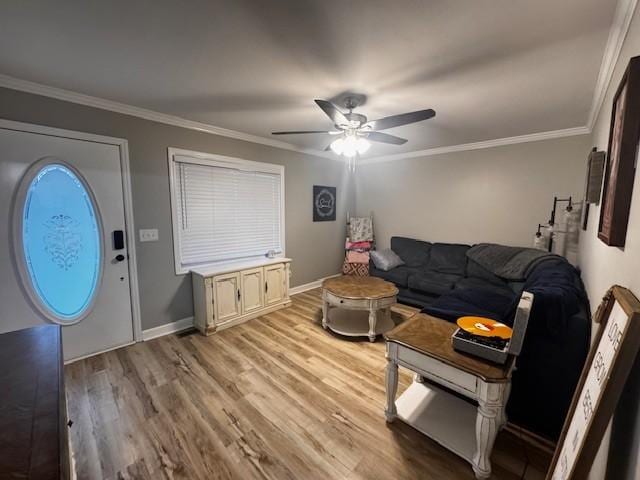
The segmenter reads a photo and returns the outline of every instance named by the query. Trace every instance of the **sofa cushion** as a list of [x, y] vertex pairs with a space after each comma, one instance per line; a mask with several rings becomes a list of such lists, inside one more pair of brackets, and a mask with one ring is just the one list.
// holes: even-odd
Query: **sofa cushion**
[[467, 277], [471, 277], [481, 279], [494, 284], [503, 284], [506, 282], [478, 263], [471, 259], [468, 259], [466, 274]]
[[503, 293], [484, 288], [474, 289], [457, 289], [439, 298], [431, 305], [422, 310], [425, 313], [453, 322], [462, 316], [483, 316], [512, 325], [516, 307], [519, 298], [512, 294], [507, 290]]
[[404, 262], [407, 267], [416, 267], [425, 266], [427, 263], [430, 255], [431, 243], [403, 237], [392, 237], [390, 242], [391, 248]]
[[468, 245], [452, 244], [436, 243], [432, 245], [427, 270], [453, 274], [464, 276], [465, 274], [467, 261], [466, 252], [470, 248]]
[[457, 289], [469, 288], [474, 289], [483, 289], [510, 296], [514, 293], [510, 288], [505, 282], [499, 283], [493, 283], [484, 279], [471, 277], [470, 277], [460, 279], [455, 285], [454, 288]]
[[452, 290], [456, 282], [460, 280], [462, 277], [458, 275], [428, 271], [417, 273], [409, 276], [408, 281], [408, 285], [411, 290], [422, 292], [433, 295], [442, 295]]
[[398, 302], [409, 305], [417, 307], [421, 309], [437, 300], [440, 297], [437, 295], [430, 295], [426, 293], [422, 292], [418, 292], [407, 288], [398, 288], [399, 292], [397, 296]]
[[402, 260], [393, 250], [389, 249], [382, 250], [374, 250], [370, 252], [370, 256], [376, 267], [377, 268], [384, 271], [388, 271], [404, 264]]
[[376, 268], [371, 261], [370, 266], [370, 275], [378, 277], [393, 283], [397, 286], [405, 288], [408, 287], [408, 277], [413, 274], [419, 271], [417, 270], [403, 265], [392, 269], [388, 271], [384, 271]]

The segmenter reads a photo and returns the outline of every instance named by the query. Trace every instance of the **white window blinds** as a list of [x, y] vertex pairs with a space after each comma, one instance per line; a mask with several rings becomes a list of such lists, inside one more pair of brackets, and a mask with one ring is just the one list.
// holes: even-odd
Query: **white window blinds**
[[245, 167], [234, 169], [233, 165], [197, 162], [187, 157], [175, 156], [173, 164], [174, 230], [178, 235], [180, 265], [183, 272], [196, 265], [262, 256], [271, 250], [282, 253], [282, 227], [283, 217], [281, 197], [281, 174], [268, 171], [258, 171]]

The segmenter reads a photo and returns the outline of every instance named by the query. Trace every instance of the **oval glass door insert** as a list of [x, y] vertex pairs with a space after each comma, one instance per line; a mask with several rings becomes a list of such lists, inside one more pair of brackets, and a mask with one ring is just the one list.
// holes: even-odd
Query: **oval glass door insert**
[[22, 244], [27, 273], [37, 299], [53, 319], [62, 322], [72, 322], [84, 316], [93, 302], [100, 278], [102, 262], [100, 225], [96, 214], [97, 210], [85, 184], [74, 171], [62, 164], [51, 163], [42, 167], [31, 180], [26, 193], [22, 215]]

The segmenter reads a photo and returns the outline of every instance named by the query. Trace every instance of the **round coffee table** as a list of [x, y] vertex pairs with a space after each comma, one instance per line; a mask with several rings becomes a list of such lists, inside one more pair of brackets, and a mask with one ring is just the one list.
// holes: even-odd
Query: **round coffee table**
[[[375, 342], [376, 336], [392, 329], [394, 324], [391, 318], [391, 306], [396, 303], [396, 297], [398, 290], [393, 284], [376, 277], [341, 276], [327, 279], [322, 284], [323, 313], [322, 326], [342, 335], [351, 336], [368, 336], [371, 342]], [[329, 315], [331, 308], [336, 308], [350, 310], [368, 311], [368, 317], [363, 321], [362, 317], [341, 315], [331, 319]], [[379, 319], [378, 312], [383, 312]]]

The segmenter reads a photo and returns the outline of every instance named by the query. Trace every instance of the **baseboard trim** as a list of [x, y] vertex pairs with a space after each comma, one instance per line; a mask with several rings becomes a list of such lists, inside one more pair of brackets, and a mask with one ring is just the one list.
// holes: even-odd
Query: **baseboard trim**
[[188, 317], [176, 321], [148, 329], [142, 331], [142, 337], [143, 341], [147, 341], [156, 338], [185, 330], [190, 328], [194, 328], [194, 317]]
[[134, 341], [126, 342], [126, 343], [114, 346], [101, 350], [84, 355], [65, 360], [63, 365], [68, 365], [78, 361], [86, 359], [95, 356], [122, 348], [132, 345], [136, 343], [135, 339]]
[[[147, 341], [156, 338], [185, 330], [190, 328], [194, 328], [194, 317], [188, 317], [176, 321], [148, 329], [142, 330], [142, 337], [143, 341]], [[300, 293], [320, 287], [325, 279], [340, 276], [341, 273], [336, 274], [324, 277], [312, 282], [294, 287], [290, 289], [290, 295], [294, 295]]]
[[526, 429], [508, 422], [504, 429], [519, 438], [524, 442], [540, 450], [542, 450], [552, 456], [556, 447], [556, 443]]
[[304, 284], [294, 287], [290, 288], [290, 295], [294, 295], [296, 294], [305, 292], [312, 289], [321, 287], [323, 281], [329, 278], [337, 277], [342, 275], [342, 273], [339, 273], [331, 275], [319, 279], [315, 281]]

